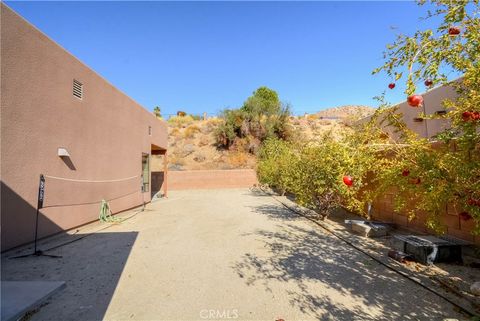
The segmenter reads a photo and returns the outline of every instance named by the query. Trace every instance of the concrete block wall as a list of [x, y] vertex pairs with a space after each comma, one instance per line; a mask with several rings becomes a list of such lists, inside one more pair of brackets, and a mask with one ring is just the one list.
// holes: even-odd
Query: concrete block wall
[[253, 185], [258, 183], [255, 170], [251, 169], [237, 169], [233, 170], [203, 170], [181, 171], [168, 171], [168, 186], [169, 190], [203, 189], [237, 188], [245, 188], [252, 187]]
[[[383, 197], [376, 200], [372, 205], [372, 218], [375, 219], [384, 221], [393, 222], [400, 226], [404, 227], [413, 231], [424, 233], [434, 233], [426, 227], [427, 213], [421, 212], [417, 213], [412, 219], [408, 219], [408, 209], [397, 213], [394, 209], [394, 193], [386, 193]], [[446, 228], [446, 234], [475, 244], [480, 246], [480, 236], [476, 236], [472, 234], [475, 223], [471, 220], [465, 221], [461, 219], [458, 214], [463, 210], [452, 205], [447, 205], [440, 218], [442, 223]]]

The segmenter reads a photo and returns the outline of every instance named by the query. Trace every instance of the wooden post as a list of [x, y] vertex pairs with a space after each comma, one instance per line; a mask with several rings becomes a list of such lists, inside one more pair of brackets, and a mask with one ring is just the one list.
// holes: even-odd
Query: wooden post
[[164, 160], [163, 158], [164, 163], [163, 180], [163, 187], [164, 197], [166, 198], [168, 197], [167, 193], [168, 193], [168, 155], [166, 150], [164, 153]]
[[207, 114], [205, 111], [203, 114], [203, 120], [207, 120]]

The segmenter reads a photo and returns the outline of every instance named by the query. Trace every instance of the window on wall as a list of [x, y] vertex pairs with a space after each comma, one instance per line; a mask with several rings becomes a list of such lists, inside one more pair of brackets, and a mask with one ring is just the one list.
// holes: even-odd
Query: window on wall
[[150, 126], [148, 126], [148, 133], [151, 137], [152, 133], [152, 127]]
[[149, 166], [149, 154], [142, 154], [142, 178], [143, 188], [142, 192], [149, 192], [150, 173]]

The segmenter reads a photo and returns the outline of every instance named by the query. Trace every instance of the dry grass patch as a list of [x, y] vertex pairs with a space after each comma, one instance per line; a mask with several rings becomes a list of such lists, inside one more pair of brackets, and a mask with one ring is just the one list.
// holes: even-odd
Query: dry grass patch
[[200, 128], [196, 125], [189, 125], [184, 131], [184, 137], [187, 138], [194, 138], [196, 133], [200, 132]]
[[236, 168], [243, 168], [248, 166], [249, 161], [249, 157], [248, 153], [237, 151], [229, 153], [229, 154], [227, 158], [227, 162], [231, 167]]
[[198, 144], [198, 146], [201, 147], [206, 146], [210, 144], [210, 140], [208, 136], [203, 136], [199, 139]]
[[185, 115], [187, 116], [173, 116], [168, 119], [168, 123], [172, 126], [177, 127], [186, 127], [186, 126], [194, 121], [193, 117], [189, 115]]

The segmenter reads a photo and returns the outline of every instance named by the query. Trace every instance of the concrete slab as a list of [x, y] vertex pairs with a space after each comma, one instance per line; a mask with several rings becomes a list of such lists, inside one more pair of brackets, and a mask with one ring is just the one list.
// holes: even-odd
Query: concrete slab
[[65, 287], [65, 282], [61, 281], [1, 281], [1, 321], [13, 321], [17, 320], [27, 312], [34, 309], [39, 306], [51, 295]]

